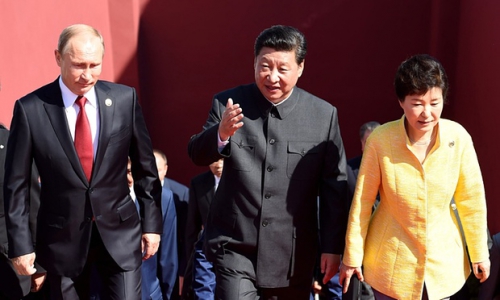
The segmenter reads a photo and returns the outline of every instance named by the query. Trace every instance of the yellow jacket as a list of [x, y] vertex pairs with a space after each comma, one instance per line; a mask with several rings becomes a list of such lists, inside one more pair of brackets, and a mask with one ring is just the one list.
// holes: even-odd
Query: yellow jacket
[[[422, 165], [411, 151], [405, 129], [404, 118], [380, 126], [370, 135], [365, 148], [350, 213], [346, 241], [346, 248], [343, 260], [345, 265], [355, 267], [363, 265], [363, 272], [366, 282], [380, 292], [397, 299], [421, 299], [424, 282], [430, 299], [440, 299], [451, 296], [462, 287], [470, 272], [470, 268], [464, 244], [450, 202], [454, 197], [464, 230], [472, 263], [488, 260], [486, 210], [483, 181], [471, 137], [460, 124], [442, 118], [437, 126], [438, 133], [436, 142]], [[377, 193], [380, 193], [380, 203], [372, 217], [372, 209]]]

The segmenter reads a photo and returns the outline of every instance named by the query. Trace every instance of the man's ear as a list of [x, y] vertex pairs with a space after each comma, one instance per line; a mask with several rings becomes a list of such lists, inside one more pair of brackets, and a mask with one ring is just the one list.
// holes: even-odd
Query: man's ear
[[305, 60], [305, 59], [299, 64], [298, 71], [298, 77], [302, 77], [301, 76], [304, 70]]
[[56, 50], [58, 49], [54, 50], [54, 53], [57, 64], [60, 67], [61, 66], [62, 56], [58, 50]]

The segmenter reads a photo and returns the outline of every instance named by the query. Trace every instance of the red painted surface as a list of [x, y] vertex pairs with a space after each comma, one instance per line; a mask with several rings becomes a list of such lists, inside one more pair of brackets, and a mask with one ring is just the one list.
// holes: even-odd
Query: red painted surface
[[381, 2], [336, 0], [317, 3], [306, 1], [230, 1], [88, 0], [84, 5], [71, 2], [0, 1], [0, 25], [3, 29], [0, 38], [0, 121], [9, 126], [14, 100], [38, 87], [57, 78], [59, 72], [53, 54], [60, 31], [71, 23], [88, 23], [99, 29], [105, 37], [106, 49], [102, 78], [137, 87], [155, 147], [166, 152], [169, 162], [169, 176], [185, 184], [195, 175], [207, 168], [194, 166], [188, 158], [186, 148], [190, 136], [200, 131], [206, 119], [213, 94], [237, 85], [253, 81], [253, 41], [263, 29], [275, 24], [293, 25], [304, 32], [308, 41], [305, 71], [298, 85], [335, 105], [339, 110], [341, 128], [348, 158], [361, 154], [357, 133], [360, 125], [369, 120], [384, 122], [399, 118], [402, 114], [393, 91], [392, 82], [395, 71], [400, 62], [413, 54], [428, 53], [441, 59], [450, 77], [450, 104], [445, 109], [444, 116], [462, 123], [473, 137], [483, 172], [489, 209], [489, 225], [492, 232], [500, 232], [500, 220], [494, 217], [500, 210], [500, 202], [496, 200], [500, 190], [495, 171], [500, 170], [500, 162], [496, 155], [499, 143], [494, 131], [500, 104], [495, 98], [500, 66], [499, 4], [496, 0], [474, 1], [404, 1], [390, 0]]

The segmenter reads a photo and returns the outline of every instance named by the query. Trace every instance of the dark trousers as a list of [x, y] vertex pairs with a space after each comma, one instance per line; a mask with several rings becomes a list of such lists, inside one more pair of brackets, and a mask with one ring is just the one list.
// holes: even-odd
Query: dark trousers
[[[216, 288], [215, 299], [222, 300], [308, 300], [312, 282], [306, 283], [302, 286], [293, 286], [281, 288], [263, 288], [256, 286], [255, 266], [251, 259], [245, 256], [229, 250], [224, 250], [224, 254], [217, 258], [215, 263], [216, 275]], [[238, 270], [227, 266], [234, 266], [237, 261]]]
[[212, 263], [207, 260], [203, 251], [204, 236], [203, 232], [199, 239], [195, 244], [193, 255], [192, 280], [192, 288], [194, 296], [194, 300], [213, 300], [214, 298], [216, 282], [215, 271]]
[[125, 300], [134, 300], [141, 299], [141, 264], [135, 270], [129, 271], [125, 271], [116, 264], [104, 246], [97, 228], [94, 223], [92, 234], [92, 238], [88, 256], [84, 269], [81, 274], [74, 278], [71, 278], [48, 273], [47, 278], [50, 283], [50, 292], [52, 300], [61, 300], [65, 299], [72, 300], [102, 299]]

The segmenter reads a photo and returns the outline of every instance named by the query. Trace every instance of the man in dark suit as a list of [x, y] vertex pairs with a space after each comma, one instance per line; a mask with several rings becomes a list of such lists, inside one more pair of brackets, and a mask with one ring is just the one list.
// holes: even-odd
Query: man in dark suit
[[[189, 191], [188, 187], [176, 181], [165, 176], [165, 177], [162, 183], [163, 188], [173, 191], [174, 201], [177, 218], [177, 241], [178, 263], [178, 279], [174, 288], [174, 294], [171, 299], [180, 299], [181, 292], [183, 287], [184, 278], [184, 274], [187, 264], [187, 259], [185, 255], [185, 235], [189, 195]], [[160, 155], [165, 162], [163, 174], [168, 174], [168, 161], [165, 153], [155, 148], [155, 155]]]
[[[176, 226], [177, 221], [172, 191], [164, 187], [162, 191], [162, 207], [163, 231], [158, 252], [150, 259], [143, 261], [142, 268], [142, 300], [167, 300], [174, 299], [176, 295], [173, 295], [174, 287], [177, 279], [178, 259], [177, 251]], [[163, 181], [165, 174], [164, 166], [165, 162], [159, 150], [154, 150], [160, 181]], [[137, 199], [133, 186], [133, 179], [130, 164], [129, 166], [127, 176], [131, 194], [133, 199]]]
[[200, 237], [201, 232], [206, 225], [211, 201], [218, 186], [223, 169], [223, 158], [209, 165], [210, 170], [198, 175], [191, 180], [187, 223], [186, 228], [186, 257], [190, 258], [188, 264], [192, 264], [190, 278], [185, 279], [184, 284], [190, 284], [194, 298], [207, 300], [214, 299], [215, 287], [215, 276], [212, 264], [206, 259], [201, 246], [203, 241]]
[[[4, 208], [3, 185], [4, 187], [4, 169], [9, 132], [4, 126], [0, 124], [0, 274], [2, 274], [0, 282], [0, 299], [20, 299], [32, 292], [26, 299], [43, 299], [43, 294], [37, 293], [43, 285], [47, 273], [39, 266], [37, 266], [37, 273], [30, 276], [24, 276], [17, 274], [13, 265], [8, 256], [8, 244]], [[31, 176], [29, 200], [29, 226], [32, 233], [33, 231], [33, 245], [35, 242], [34, 237], [36, 234], [36, 220], [39, 206], [40, 188], [38, 181], [38, 176], [35, 168], [33, 168]]]
[[[205, 233], [207, 258], [214, 262], [217, 275], [216, 299], [308, 299], [318, 245], [321, 247], [321, 270], [324, 274], [324, 282], [328, 281], [338, 269], [343, 248], [347, 219], [347, 184], [345, 155], [339, 129], [336, 107], [295, 86], [302, 73], [306, 46], [305, 37], [295, 28], [277, 25], [265, 30], [256, 39], [254, 53], [255, 83], [234, 88], [216, 95], [204, 130], [190, 139], [188, 151], [192, 161], [198, 165], [207, 165], [224, 157], [224, 170], [212, 203]], [[318, 231], [318, 205], [316, 199], [319, 194], [320, 246], [317, 241]]]
[[[25, 96], [16, 102], [7, 152], [5, 182], [5, 201], [9, 248], [9, 254], [19, 274], [30, 275], [34, 273], [35, 254], [28, 218], [27, 201], [31, 162], [35, 162], [40, 176], [41, 192], [36, 241], [36, 261], [47, 270], [52, 299], [88, 299], [91, 266], [95, 265], [103, 281], [106, 296], [112, 299], [140, 299], [141, 262], [155, 254], [158, 248], [162, 226], [160, 203], [161, 189], [149, 135], [133, 88], [99, 80], [104, 52], [103, 38], [97, 30], [87, 25], [80, 24], [70, 26], [61, 33], [54, 57], [62, 73], [57, 80]], [[141, 207], [141, 219], [138, 215], [127, 186], [126, 173], [128, 155], [131, 159], [137, 199]]]

